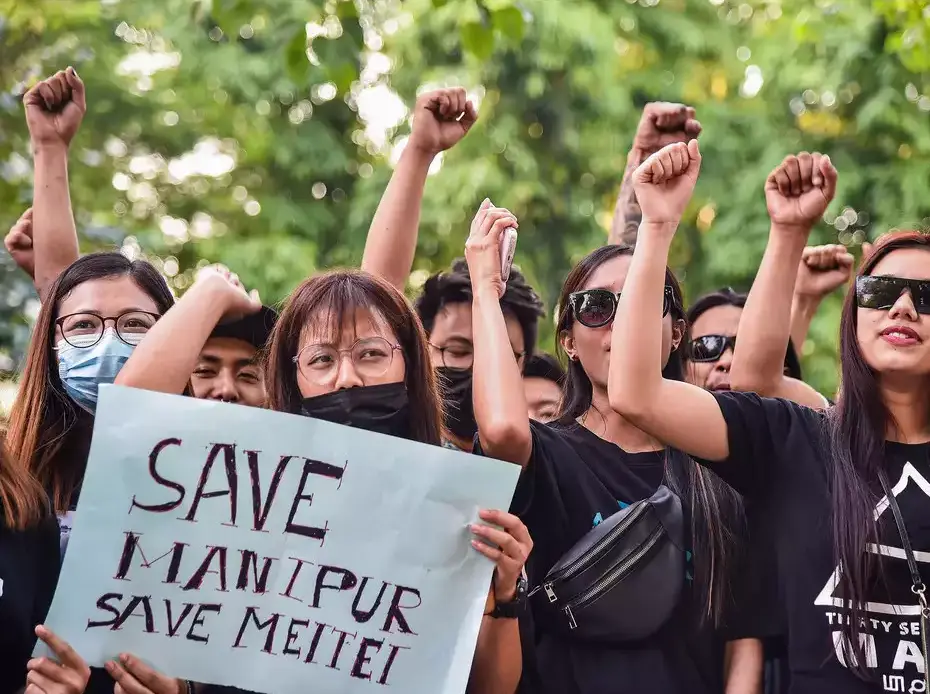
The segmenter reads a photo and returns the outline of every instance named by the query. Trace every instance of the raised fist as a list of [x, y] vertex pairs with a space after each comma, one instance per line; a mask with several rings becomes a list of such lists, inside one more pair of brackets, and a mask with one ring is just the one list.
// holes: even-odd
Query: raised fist
[[85, 86], [73, 68], [69, 67], [49, 78], [40, 82], [25, 94], [24, 103], [28, 128], [33, 144], [61, 144], [67, 147], [78, 130], [86, 110]]
[[803, 254], [795, 287], [795, 294], [820, 299], [848, 282], [853, 271], [854, 259], [845, 246], [835, 244], [805, 248]]
[[808, 232], [823, 214], [836, 193], [837, 173], [828, 155], [803, 152], [797, 155], [790, 155], [769, 175], [765, 187], [765, 194], [768, 212], [774, 226], [794, 228]]
[[668, 144], [685, 143], [698, 137], [702, 129], [700, 124], [695, 118], [695, 110], [682, 104], [663, 102], [654, 102], [646, 105], [637, 129], [633, 144], [633, 152], [639, 163]]
[[477, 113], [473, 103], [468, 99], [464, 88], [458, 87], [431, 91], [423, 94], [418, 98], [414, 108], [412, 132], [409, 144], [431, 155], [435, 155], [454, 146], [466, 135], [477, 119]]
[[700, 171], [701, 159], [697, 140], [691, 140], [687, 144], [679, 143], [669, 145], [652, 155], [636, 169], [633, 175], [633, 183], [637, 199], [642, 210], [643, 223], [678, 223], [692, 195]]
[[28, 208], [12, 227], [4, 239], [4, 244], [8, 252], [19, 267], [34, 279], [35, 273], [35, 264], [33, 244], [32, 208]]

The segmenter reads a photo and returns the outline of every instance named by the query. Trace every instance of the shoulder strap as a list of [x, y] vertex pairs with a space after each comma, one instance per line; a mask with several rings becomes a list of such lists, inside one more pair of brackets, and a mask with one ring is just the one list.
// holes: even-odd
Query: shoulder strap
[[916, 560], [902, 514], [884, 469], [879, 469], [879, 478], [895, 520], [912, 579], [912, 591], [918, 600], [921, 611], [921, 648], [924, 661], [924, 679], [925, 691], [930, 691], [930, 663], [928, 657], [928, 642], [927, 631], [930, 626], [930, 610], [926, 596], [926, 587], [919, 572]]
[[921, 597], [927, 589], [921, 577], [903, 517], [884, 469], [879, 469], [879, 478], [895, 520], [905, 554], [912, 581], [912, 592]]

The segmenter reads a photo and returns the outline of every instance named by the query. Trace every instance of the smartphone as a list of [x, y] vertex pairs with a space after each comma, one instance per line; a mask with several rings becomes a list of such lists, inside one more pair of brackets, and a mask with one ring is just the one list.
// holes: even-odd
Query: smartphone
[[500, 243], [501, 277], [504, 282], [507, 283], [511, 271], [518, 234], [516, 228], [510, 227], [503, 232]]

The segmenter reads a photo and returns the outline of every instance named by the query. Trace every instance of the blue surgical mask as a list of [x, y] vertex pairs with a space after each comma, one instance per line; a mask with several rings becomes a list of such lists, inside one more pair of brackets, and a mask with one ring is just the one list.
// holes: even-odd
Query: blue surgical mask
[[101, 384], [112, 384], [120, 370], [132, 354], [134, 347], [121, 340], [112, 329], [107, 329], [95, 345], [85, 348], [75, 347], [62, 340], [57, 345], [59, 375], [67, 393], [73, 401], [91, 414], [95, 412], [98, 396], [98, 389]]

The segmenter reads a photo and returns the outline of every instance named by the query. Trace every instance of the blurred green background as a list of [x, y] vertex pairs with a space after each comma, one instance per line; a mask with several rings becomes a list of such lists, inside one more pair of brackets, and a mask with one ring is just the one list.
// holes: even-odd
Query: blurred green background
[[[725, 285], [748, 290], [764, 247], [768, 227], [762, 190], [765, 175], [788, 153], [803, 149], [829, 152], [840, 172], [840, 191], [812, 242], [841, 242], [854, 248], [892, 228], [925, 227], [930, 221], [930, 12], [924, 0], [343, 0], [0, 0], [0, 228], [7, 229], [31, 201], [32, 172], [20, 95], [37, 79], [72, 64], [88, 85], [88, 114], [71, 150], [71, 187], [83, 250], [119, 246], [154, 259], [179, 293], [188, 286], [198, 263], [225, 262], [268, 302], [281, 300], [296, 283], [319, 268], [359, 264], [366, 230], [409, 128], [407, 109], [421, 89], [462, 84], [479, 103], [480, 122], [468, 137], [437, 164], [428, 182], [411, 294], [433, 272], [461, 254], [473, 211], [484, 196], [514, 211], [522, 221], [517, 260], [551, 308], [570, 264], [604, 240], [631, 140], [643, 104], [651, 100], [683, 101], [696, 107], [703, 126], [703, 175], [674, 249], [673, 263], [691, 296]], [[19, 364], [37, 305], [29, 283], [5, 256], [0, 272], [0, 345], [9, 371]], [[838, 295], [827, 300], [813, 326], [803, 359], [810, 381], [828, 395], [835, 390]], [[542, 330], [543, 347], [552, 350], [552, 320]]]

